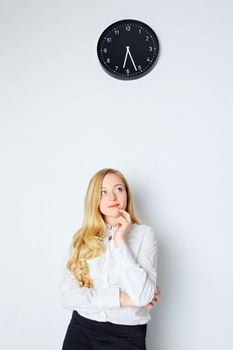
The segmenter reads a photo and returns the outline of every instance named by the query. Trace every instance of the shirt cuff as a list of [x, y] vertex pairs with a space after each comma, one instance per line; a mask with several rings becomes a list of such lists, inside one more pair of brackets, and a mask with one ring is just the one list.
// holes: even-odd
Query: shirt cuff
[[102, 308], [103, 307], [105, 309], [116, 308], [120, 307], [120, 291], [119, 287], [112, 287], [108, 288], [102, 288], [97, 290], [99, 298], [99, 302]]
[[122, 269], [126, 269], [129, 265], [134, 265], [135, 267], [136, 261], [129, 248], [127, 244], [122, 245], [122, 246], [115, 248], [114, 253], [116, 260], [117, 263]]

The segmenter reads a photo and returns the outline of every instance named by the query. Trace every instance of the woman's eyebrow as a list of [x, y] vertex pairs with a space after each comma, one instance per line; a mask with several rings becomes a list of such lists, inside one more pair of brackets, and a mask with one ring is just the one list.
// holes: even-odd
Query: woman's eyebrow
[[[125, 186], [122, 184], [118, 184], [114, 185], [114, 187], [121, 185], [119, 186]], [[101, 187], [101, 189], [105, 188], [107, 187]]]

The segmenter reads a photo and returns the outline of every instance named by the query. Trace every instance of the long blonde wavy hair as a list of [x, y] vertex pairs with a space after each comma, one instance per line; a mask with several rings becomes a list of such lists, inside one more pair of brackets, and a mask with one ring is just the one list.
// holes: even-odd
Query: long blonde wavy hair
[[73, 237], [70, 252], [70, 258], [66, 265], [68, 269], [79, 283], [83, 287], [93, 288], [94, 286], [93, 282], [89, 274], [89, 270], [87, 260], [97, 257], [104, 253], [106, 247], [104, 243], [104, 237], [106, 229], [106, 224], [102, 214], [99, 209], [102, 183], [105, 176], [111, 173], [118, 175], [124, 183], [127, 195], [127, 205], [125, 210], [130, 214], [132, 223], [140, 224], [140, 220], [136, 213], [134, 202], [133, 195], [125, 178], [121, 172], [115, 169], [109, 168], [104, 168], [96, 173], [90, 180], [87, 190], [84, 203], [84, 216], [82, 226], [79, 230], [76, 231]]

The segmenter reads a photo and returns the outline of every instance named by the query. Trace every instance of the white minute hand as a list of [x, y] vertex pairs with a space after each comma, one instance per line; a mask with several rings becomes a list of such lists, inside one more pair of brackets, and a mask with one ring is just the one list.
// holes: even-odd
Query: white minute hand
[[131, 54], [129, 50], [129, 47], [126, 48], [128, 48], [128, 52], [132, 62], [136, 71], [137, 71], [137, 69]]
[[130, 57], [136, 71], [137, 71], [137, 69], [131, 54], [129, 48], [129, 46], [126, 46], [126, 53], [124, 61], [123, 68], [125, 68], [126, 62], [128, 55], [128, 53]]

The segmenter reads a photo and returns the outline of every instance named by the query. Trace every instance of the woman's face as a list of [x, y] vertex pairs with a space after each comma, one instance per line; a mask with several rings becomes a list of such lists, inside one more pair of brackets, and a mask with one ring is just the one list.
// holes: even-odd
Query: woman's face
[[123, 181], [117, 174], [110, 173], [105, 176], [102, 183], [101, 194], [99, 208], [104, 217], [105, 222], [111, 224], [114, 220], [116, 218], [120, 215], [118, 211], [119, 208], [125, 210], [127, 205], [127, 195], [125, 186]]

